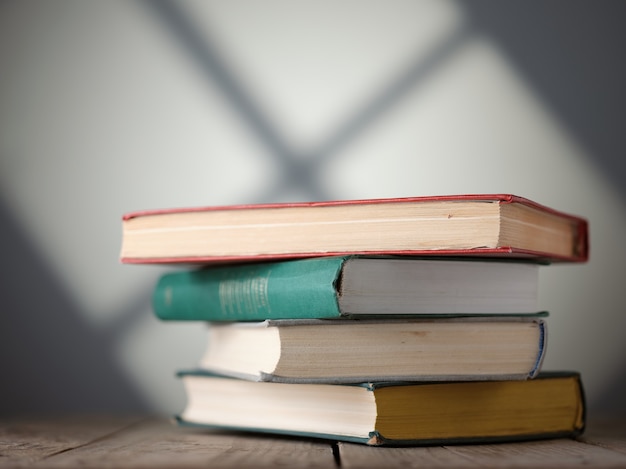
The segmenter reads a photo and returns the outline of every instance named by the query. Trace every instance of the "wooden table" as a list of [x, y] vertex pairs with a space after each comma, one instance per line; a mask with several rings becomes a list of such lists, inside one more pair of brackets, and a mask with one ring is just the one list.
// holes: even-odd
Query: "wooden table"
[[176, 427], [164, 418], [91, 416], [56, 418], [25, 418], [0, 421], [0, 467], [121, 467], [136, 468], [321, 467], [325, 468], [436, 467], [480, 467], [484, 468], [515, 467], [549, 468], [554, 467], [626, 467], [626, 419], [591, 420], [583, 437], [576, 440], [563, 439], [511, 444], [502, 444], [401, 448], [374, 448], [361, 445], [292, 438], [211, 431]]

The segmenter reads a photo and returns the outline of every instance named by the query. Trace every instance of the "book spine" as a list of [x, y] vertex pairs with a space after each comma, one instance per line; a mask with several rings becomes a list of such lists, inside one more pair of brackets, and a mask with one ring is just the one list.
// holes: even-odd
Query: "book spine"
[[268, 319], [310, 319], [333, 318], [340, 316], [336, 287], [345, 257], [332, 257], [283, 262], [231, 266], [170, 273], [163, 275], [159, 280], [153, 294], [153, 308], [156, 316], [161, 320], [220, 321], [260, 321]]

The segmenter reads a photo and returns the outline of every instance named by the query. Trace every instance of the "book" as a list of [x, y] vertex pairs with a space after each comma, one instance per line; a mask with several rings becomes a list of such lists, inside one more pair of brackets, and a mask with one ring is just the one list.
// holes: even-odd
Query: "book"
[[162, 320], [246, 321], [261, 321], [267, 319], [312, 319], [367, 316], [438, 315], [472, 315], [538, 313], [538, 264], [526, 262], [432, 259], [344, 256], [222, 266], [170, 272], [161, 276], [153, 293], [153, 311]]
[[151, 210], [128, 213], [122, 217], [122, 232], [121, 261], [127, 263], [184, 263], [237, 262], [352, 254], [379, 254], [531, 257], [548, 261], [585, 262], [588, 254], [587, 220], [557, 211], [524, 198], [505, 194], [482, 194], [427, 197], [227, 206]]
[[577, 436], [583, 432], [585, 424], [585, 404], [580, 374], [565, 372], [539, 375], [537, 379], [525, 381], [492, 381], [421, 383], [384, 383], [368, 382], [357, 385], [298, 384], [253, 382], [192, 371], [179, 373], [187, 393], [187, 405], [178, 417], [179, 424], [234, 430], [275, 433], [363, 443], [370, 445], [432, 445], [510, 441]]
[[546, 349], [546, 326], [540, 314], [534, 317], [448, 318], [369, 320], [291, 320], [254, 322], [210, 323], [208, 327], [208, 344], [198, 366], [214, 373], [254, 380], [298, 383], [315, 382], [340, 383], [370, 381], [400, 381], [516, 379], [533, 378], [540, 369]]

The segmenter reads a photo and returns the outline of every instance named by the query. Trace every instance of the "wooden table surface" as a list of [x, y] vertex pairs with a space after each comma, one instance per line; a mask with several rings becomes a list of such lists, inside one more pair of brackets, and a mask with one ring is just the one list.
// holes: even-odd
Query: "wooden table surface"
[[284, 437], [212, 431], [177, 427], [164, 418], [95, 416], [67, 417], [58, 418], [25, 418], [0, 421], [0, 467], [99, 467], [158, 468], [299, 467], [344, 468], [417, 467], [424, 468], [459, 467], [463, 468], [530, 467], [534, 468], [567, 467], [626, 467], [626, 419], [591, 419], [584, 435], [576, 440], [564, 439], [508, 444], [471, 445], [401, 448], [374, 448], [361, 445]]

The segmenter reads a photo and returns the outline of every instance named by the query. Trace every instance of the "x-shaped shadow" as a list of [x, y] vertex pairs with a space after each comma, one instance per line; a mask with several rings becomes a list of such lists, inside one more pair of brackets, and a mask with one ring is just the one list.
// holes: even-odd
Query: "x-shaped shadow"
[[353, 113], [350, 117], [322, 142], [314, 148], [303, 152], [290, 147], [284, 137], [234, 73], [225, 59], [207, 38], [211, 33], [204, 27], [201, 32], [179, 2], [168, 0], [145, 0], [144, 5], [154, 12], [166, 30], [178, 43], [209, 83], [215, 84], [238, 113], [240, 118], [266, 147], [271, 158], [275, 159], [282, 173], [277, 183], [267, 193], [258, 195], [257, 202], [272, 201], [292, 188], [297, 188], [312, 200], [327, 200], [333, 197], [325, 191], [320, 183], [320, 175], [324, 162], [331, 158], [344, 147], [362, 134], [430, 74], [466, 40], [469, 30], [462, 25], [429, 52], [427, 58], [420, 55], [367, 102]]

